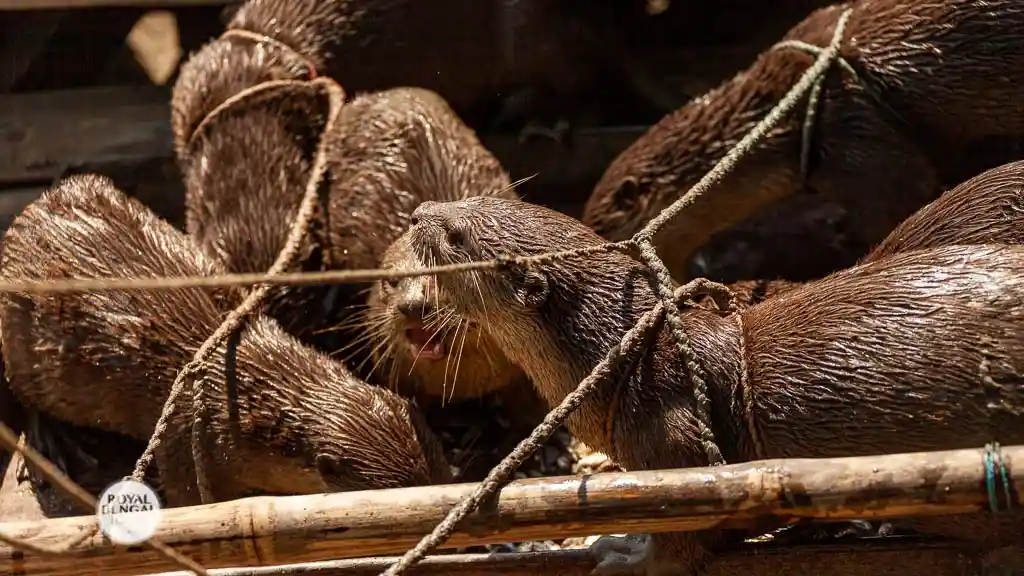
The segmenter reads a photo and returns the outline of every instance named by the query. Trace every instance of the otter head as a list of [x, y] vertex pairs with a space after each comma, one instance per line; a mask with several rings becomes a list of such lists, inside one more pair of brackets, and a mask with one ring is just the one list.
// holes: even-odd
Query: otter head
[[303, 79], [308, 72], [308, 65], [304, 59], [273, 46], [246, 39], [225, 38], [212, 41], [204, 46], [183, 64], [172, 91], [171, 110], [171, 121], [175, 150], [180, 159], [185, 153], [194, 132], [208, 114], [227, 100], [246, 89], [267, 81], [290, 79]]
[[[800, 74], [800, 62], [787, 61], [788, 54], [768, 51], [751, 68], [665, 117], [621, 153], [608, 167], [585, 205], [582, 220], [604, 238], [615, 241], [628, 239], [690, 189], [749, 132]], [[715, 233], [728, 228], [797, 190], [799, 166], [799, 127], [797, 118], [787, 118], [782, 124], [760, 140], [744, 158], [710, 190], [699, 196], [669, 223], [655, 239], [673, 275], [681, 273], [688, 258]]]
[[[499, 268], [437, 276], [437, 290], [452, 312], [484, 329], [511, 360], [523, 368], [548, 403], [559, 403], [567, 388], [571, 390], [636, 321], [637, 310], [646, 310], [654, 303], [644, 268], [626, 254], [607, 252], [540, 264], [508, 264]], [[411, 226], [405, 235], [421, 261], [439, 265], [494, 259], [500, 256], [526, 256], [603, 244], [603, 240], [579, 221], [549, 209], [520, 201], [489, 197], [476, 197], [447, 203], [425, 202], [413, 212]]]
[[[479, 397], [519, 381], [523, 372], [505, 356], [492, 339], [479, 325], [458, 314], [447, 301], [450, 293], [441, 293], [436, 288], [436, 279], [427, 276], [383, 280], [372, 287], [365, 316], [365, 325], [376, 362], [381, 366], [391, 387], [405, 394], [411, 393], [421, 398], [447, 400]], [[423, 267], [423, 263], [412, 250], [407, 237], [403, 236], [391, 245], [385, 253], [381, 267], [390, 270], [405, 270]]]
[[388, 391], [359, 382], [350, 381], [343, 384], [345, 390], [323, 399], [331, 405], [309, 407], [320, 410], [319, 425], [312, 435], [312, 454], [316, 469], [328, 491], [350, 491], [418, 486], [450, 483], [453, 477], [439, 442], [429, 428], [422, 414], [405, 399]]

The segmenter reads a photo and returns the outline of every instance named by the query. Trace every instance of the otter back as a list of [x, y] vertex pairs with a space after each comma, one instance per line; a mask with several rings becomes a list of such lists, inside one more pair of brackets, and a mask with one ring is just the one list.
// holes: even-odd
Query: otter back
[[[411, 405], [398, 396], [360, 382], [341, 365], [298, 343], [269, 318], [258, 316], [211, 355], [201, 376], [207, 394], [205, 424], [207, 471], [217, 499], [235, 498], [252, 493], [303, 493], [419, 485], [451, 478], [439, 446]], [[7, 293], [0, 300], [4, 362], [12, 390], [24, 404], [70, 423], [119, 433], [148, 441], [178, 372], [241, 299], [240, 290], [185, 288], [153, 291], [120, 290], [59, 294]], [[117, 190], [104, 178], [90, 176], [68, 179], [27, 207], [7, 232], [0, 266], [6, 278], [37, 280], [69, 278], [210, 276], [223, 273], [223, 266], [196, 246], [190, 238]], [[156, 455], [168, 501], [173, 505], [197, 502], [190, 445], [192, 410], [177, 410]]]
[[[944, 0], [932, 2], [905, 2], [901, 0], [864, 0], [815, 11], [784, 37], [823, 47], [829, 43], [842, 10], [853, 8], [840, 53], [858, 72], [859, 81], [835, 66], [826, 78], [811, 140], [806, 174], [801, 163], [804, 113], [801, 106], [766, 137], [719, 184], [692, 203], [657, 236], [672, 273], [682, 279], [688, 258], [715, 233], [724, 231], [799, 193], [804, 184], [847, 211], [845, 230], [853, 254], [866, 252], [917, 208], [934, 198], [942, 190], [980, 171], [1017, 158], [1024, 138], [1024, 98], [1017, 87], [1024, 83], [1024, 43], [1017, 32], [1024, 27], [1024, 12], [1014, 0]], [[772, 47], [763, 52], [748, 69], [661, 120], [610, 164], [586, 205], [583, 220], [608, 239], [617, 240], [630, 235], [687, 191], [780, 100], [812, 63], [814, 56], [796, 48]], [[809, 270], [811, 276], [830, 270]]]

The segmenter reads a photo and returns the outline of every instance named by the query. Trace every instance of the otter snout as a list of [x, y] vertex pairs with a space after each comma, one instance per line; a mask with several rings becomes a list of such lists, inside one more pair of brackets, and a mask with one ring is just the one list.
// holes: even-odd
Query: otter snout
[[393, 297], [396, 301], [395, 308], [397, 312], [403, 316], [407, 322], [419, 322], [436, 317], [437, 311], [432, 295], [431, 280], [428, 276], [405, 279], [399, 286]]
[[440, 320], [434, 294], [431, 289], [431, 277], [406, 278], [392, 296], [395, 300], [395, 311], [399, 316], [402, 335], [417, 359], [432, 360], [444, 358], [447, 352], [446, 340], [438, 324]]
[[413, 243], [421, 258], [441, 264], [448, 264], [460, 261], [472, 260], [469, 256], [472, 251], [472, 238], [463, 214], [468, 200], [450, 202], [425, 201], [413, 211], [410, 220]]

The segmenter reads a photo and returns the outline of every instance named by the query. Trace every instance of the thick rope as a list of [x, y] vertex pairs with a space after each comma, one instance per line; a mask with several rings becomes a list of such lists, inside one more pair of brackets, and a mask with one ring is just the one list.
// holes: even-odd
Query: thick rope
[[225, 31], [218, 39], [223, 40], [229, 40], [233, 37], [241, 38], [253, 41], [257, 43], [270, 45], [302, 62], [307, 67], [307, 80], [311, 81], [317, 78], [317, 74], [316, 67], [310, 59], [300, 52], [289, 45], [275, 38], [262, 34], [239, 28], [233, 28]]
[[[689, 345], [681, 325], [680, 313], [671, 289], [671, 280], [664, 265], [653, 251], [653, 236], [663, 226], [731, 171], [742, 157], [789, 113], [835, 61], [852, 9], [846, 9], [839, 18], [830, 44], [776, 106], [695, 185], [682, 197], [664, 210], [629, 241], [617, 243], [620, 249], [640, 248], [642, 261], [648, 266], [659, 285], [658, 291], [662, 305], [671, 322], [678, 322], [680, 330], [671, 329], [678, 348], [685, 350]], [[656, 308], [647, 313], [623, 338], [619, 345], [613, 348], [592, 373], [549, 414], [531, 436], [519, 444], [513, 452], [494, 468], [472, 494], [455, 506], [435, 529], [380, 576], [397, 576], [420, 560], [450, 537], [458, 523], [482, 502], [496, 493], [511, 474], [568, 416], [611, 372], [611, 367], [619, 362], [624, 351], [628, 354], [627, 340], [634, 346], [641, 329], [651, 329]], [[696, 397], [701, 393], [707, 399], [706, 383], [699, 367], [697, 372], [691, 371]], [[710, 460], [722, 457], [710, 434], [703, 439]], [[706, 427], [710, 430], [710, 421], [706, 420], [699, 424]], [[689, 364], [691, 360], [684, 355], [684, 360]]]
[[[329, 100], [329, 110], [315, 154], [304, 196], [283, 249], [267, 273], [270, 278], [281, 273], [291, 265], [299, 253], [317, 207], [319, 188], [326, 171], [327, 161], [325, 134], [335, 123], [344, 102], [345, 95], [341, 87], [330, 78], [318, 78], [309, 82], [296, 81], [278, 82], [259, 85], [239, 94], [259, 94], [288, 85], [318, 85], [327, 92]], [[167, 428], [169, 418], [173, 413], [177, 399], [189, 378], [199, 378], [207, 358], [237, 330], [241, 327], [245, 317], [257, 309], [273, 287], [264, 283], [251, 291], [237, 308], [228, 314], [221, 326], [203, 344], [196, 353], [192, 361], [183, 368], [175, 380], [147, 448], [136, 464], [132, 477], [141, 481]], [[208, 481], [204, 479], [203, 462], [199, 449], [198, 428], [194, 424], [192, 443], [198, 484], [202, 498], [211, 498]], [[210, 114], [220, 113], [226, 108], [219, 107]], [[243, 98], [235, 98], [233, 102], [240, 102]], [[203, 483], [208, 494], [203, 495]]]
[[[60, 471], [48, 460], [31, 447], [20, 442], [17, 435], [4, 423], [0, 421], [0, 445], [13, 455], [19, 455], [44, 477], [50, 484], [54, 486], [66, 497], [94, 513], [97, 509], [97, 502], [94, 497]], [[55, 547], [45, 547], [34, 544], [6, 535], [0, 534], [1, 541], [15, 548], [38, 554], [52, 556], [74, 553], [79, 545], [95, 536], [99, 529], [98, 520], [81, 534], [67, 542]], [[157, 540], [149, 539], [145, 544], [179, 567], [201, 576], [208, 576], [208, 572], [198, 563]]]

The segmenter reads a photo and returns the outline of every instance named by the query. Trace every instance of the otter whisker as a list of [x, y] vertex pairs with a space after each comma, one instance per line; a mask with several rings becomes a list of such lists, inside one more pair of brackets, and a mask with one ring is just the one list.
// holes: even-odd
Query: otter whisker
[[[373, 365], [369, 371], [367, 376], [372, 376], [383, 363], [391, 358], [394, 351], [393, 349], [394, 343], [388, 341], [387, 346], [382, 354], [376, 358]], [[372, 355], [366, 359], [372, 358]]]
[[457, 354], [455, 371], [452, 382], [452, 395], [449, 399], [449, 402], [454, 395], [454, 392], [460, 368], [462, 355], [469, 327], [466, 321], [464, 325], [464, 320], [460, 319], [459, 325], [456, 329], [456, 339], [458, 336], [459, 327], [463, 327], [460, 346]]
[[426, 349], [440, 333], [440, 330], [433, 332], [424, 344], [420, 346], [410, 368], [409, 375], [411, 375], [414, 369], [416, 364], [424, 349]]
[[490, 331], [490, 314], [480, 284], [480, 273], [477, 271], [470, 272], [477, 294], [480, 299], [481, 306], [483, 310], [483, 314], [487, 329]]
[[322, 334], [335, 331], [352, 328], [361, 328], [368, 325], [379, 323], [387, 321], [387, 317], [369, 317], [364, 313], [358, 313], [350, 316], [344, 320], [318, 329], [313, 333]]

